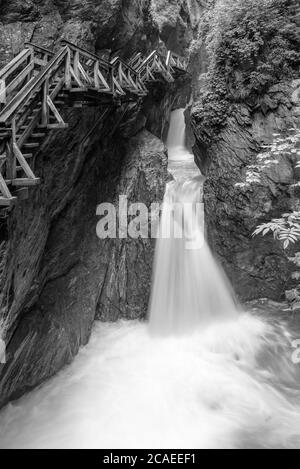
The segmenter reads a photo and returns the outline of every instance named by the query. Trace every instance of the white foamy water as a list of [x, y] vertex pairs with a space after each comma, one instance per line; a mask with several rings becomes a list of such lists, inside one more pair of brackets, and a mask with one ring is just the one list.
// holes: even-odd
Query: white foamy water
[[[271, 328], [260, 320], [246, 315], [242, 315], [237, 319], [212, 325], [188, 337], [152, 338], [145, 323], [96, 324], [90, 344], [81, 351], [75, 362], [47, 384], [6, 408], [0, 416], [0, 448], [178, 448], [276, 448], [299, 447], [300, 407], [292, 399], [288, 400], [274, 385], [275, 375], [269, 370], [261, 368], [259, 357], [262, 350], [272, 350], [273, 345], [268, 344], [268, 337], [272, 332]], [[273, 361], [282, 360], [279, 355]]]
[[[201, 248], [185, 252], [185, 240], [170, 239], [168, 243], [158, 242], [152, 299], [150, 328], [147, 322], [122, 322], [115, 324], [96, 323], [89, 346], [82, 349], [76, 360], [45, 385], [6, 407], [0, 414], [0, 448], [112, 448], [131, 449], [142, 448], [209, 449], [288, 448], [300, 448], [300, 399], [299, 395], [300, 369], [292, 363], [292, 337], [284, 327], [238, 311], [227, 281], [205, 243]], [[202, 179], [185, 148], [186, 161], [180, 144], [181, 160], [175, 157], [170, 163], [170, 169], [177, 179], [168, 186], [166, 198], [196, 203], [201, 197]], [[193, 225], [191, 241], [197, 243], [199, 233], [203, 228], [200, 222]], [[183, 111], [176, 113], [172, 125], [183, 128]], [[180, 142], [185, 141], [183, 131]]]
[[[192, 154], [187, 151], [185, 140], [186, 136], [185, 120], [184, 113], [184, 109], [179, 109], [172, 112], [171, 116], [170, 127], [167, 140], [167, 144], [169, 157], [169, 161], [174, 162], [179, 161], [177, 162], [183, 161], [188, 162], [189, 160], [192, 164], [194, 162], [194, 158]], [[195, 164], [193, 164], [193, 169], [199, 173]], [[181, 169], [182, 172], [182, 166]]]
[[185, 147], [185, 133], [184, 112], [181, 108], [172, 114], [171, 123], [168, 140], [169, 156], [169, 171], [173, 174], [174, 180], [167, 185], [161, 219], [160, 236], [157, 241], [156, 253], [154, 266], [153, 283], [150, 305], [150, 329], [157, 334], [171, 334], [188, 333], [198, 327], [205, 327], [212, 321], [229, 319], [238, 315], [237, 305], [228, 282], [220, 267], [216, 262], [204, 238], [204, 227], [203, 218], [197, 208], [201, 209], [203, 181], [204, 180], [194, 162], [193, 157]]

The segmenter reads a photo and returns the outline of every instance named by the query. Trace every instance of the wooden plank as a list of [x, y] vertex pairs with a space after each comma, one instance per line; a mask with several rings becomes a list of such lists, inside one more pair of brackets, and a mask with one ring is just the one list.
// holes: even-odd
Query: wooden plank
[[117, 90], [117, 93], [121, 95], [125, 96], [126, 94], [119, 84], [116, 78], [114, 76], [113, 78], [113, 82], [115, 86], [115, 90]]
[[67, 89], [70, 89], [71, 87], [71, 71], [70, 73], [71, 65], [71, 53], [69, 49], [68, 49], [65, 61], [65, 85]]
[[34, 68], [34, 63], [29, 63], [21, 72], [7, 87], [7, 95], [16, 89], [24, 80], [27, 76], [31, 74], [31, 73]]
[[79, 79], [79, 52], [80, 51], [76, 50], [74, 55], [73, 64], [73, 69], [75, 74], [78, 79]]
[[33, 51], [37, 52], [46, 56], [52, 57], [54, 56], [54, 52], [49, 49], [46, 48], [31, 42], [25, 42], [25, 44], [24, 44], [26, 48], [30, 48]]
[[[50, 94], [50, 97], [52, 101], [57, 97], [64, 85], [65, 84], [64, 77], [60, 79], [53, 90]], [[68, 98], [68, 93], [67, 96]]]
[[78, 64], [78, 68], [81, 74], [85, 80], [86, 81], [91, 85], [93, 85], [93, 83], [85, 71], [80, 63]]
[[171, 63], [170, 65], [171, 55], [171, 51], [168, 51], [167, 55], [166, 64], [168, 68], [169, 70], [171, 65]]
[[72, 78], [73, 76], [73, 78], [79, 87], [84, 87], [83, 83], [80, 80], [76, 75], [72, 67], [70, 65], [70, 73]]
[[31, 51], [29, 49], [25, 49], [22, 51], [10, 62], [4, 68], [0, 70], [0, 79], [5, 79], [10, 75], [31, 55]]
[[99, 62], [97, 61], [95, 61], [94, 68], [94, 85], [96, 89], [100, 89], [100, 85], [99, 66]]
[[105, 88], [105, 90], [110, 91], [112, 91], [108, 83], [103, 75], [100, 70], [99, 68], [98, 71], [98, 76], [100, 79]]
[[9, 179], [12, 179], [16, 177], [16, 160], [15, 155], [13, 149], [13, 144], [12, 140], [6, 143], [7, 167], [7, 175]]
[[65, 124], [65, 123], [59, 112], [52, 101], [50, 97], [48, 95], [47, 100], [47, 102], [49, 107], [53, 113], [57, 121], [61, 124]]
[[42, 125], [47, 125], [49, 121], [49, 110], [48, 103], [47, 99], [49, 95], [49, 79], [48, 76], [43, 85], [42, 108], [42, 116], [41, 121]]
[[23, 146], [24, 147], [27, 149], [33, 150], [31, 149], [37, 148], [41, 145], [40, 144], [36, 142], [31, 142], [27, 143], [24, 143]]
[[0, 79], [0, 104], [6, 104], [6, 83], [4, 79]]
[[12, 196], [3, 177], [1, 173], [0, 174], [0, 189], [5, 198], [11, 198]]
[[36, 104], [36, 102], [38, 98], [37, 97], [31, 102], [31, 106], [23, 106], [20, 110], [16, 116], [18, 116], [16, 120], [16, 124], [17, 132], [20, 133], [21, 128], [24, 127], [24, 123], [26, 125], [25, 129], [26, 128], [28, 127], [27, 123], [26, 123], [29, 118], [39, 112], [35, 110]]
[[10, 102], [4, 109], [0, 114], [0, 122], [4, 123], [9, 120], [14, 113], [22, 106], [26, 104], [32, 97], [33, 93], [41, 89], [42, 85], [49, 73], [56, 73], [57, 68], [60, 63], [64, 60], [68, 49], [64, 48], [53, 58], [39, 75], [28, 82], [25, 86]]
[[25, 143], [32, 133], [36, 126], [39, 122], [41, 118], [41, 111], [39, 110], [33, 114], [29, 124], [27, 125], [26, 129], [23, 133], [21, 137], [17, 139], [17, 144], [20, 149]]
[[10, 207], [16, 204], [17, 200], [17, 198], [11, 196], [10, 198], [0, 197], [0, 206], [6, 207]]
[[13, 179], [11, 182], [12, 185], [17, 187], [22, 186], [35, 186], [40, 184], [40, 178], [33, 178], [35, 179], [27, 178], [15, 178], [17, 179]]
[[13, 144], [13, 149], [16, 157], [21, 166], [25, 173], [28, 178], [32, 179], [36, 179], [34, 174], [19, 148], [17, 144]]
[[110, 64], [103, 59], [96, 55], [78, 46], [67, 40], [63, 39], [61, 42], [61, 44], [65, 45], [70, 49], [74, 51], [79, 51], [81, 56], [85, 57], [85, 58], [94, 60], [98, 60], [100, 65], [107, 70], [110, 70]]
[[47, 125], [47, 129], [51, 130], [56, 129], [67, 129], [69, 126], [69, 124], [65, 123], [59, 123], [55, 124], [49, 124]]
[[80, 93], [84, 93], [88, 92], [88, 88], [86, 87], [82, 87], [78, 88], [74, 88], [70, 90], [70, 93], [73, 94]]

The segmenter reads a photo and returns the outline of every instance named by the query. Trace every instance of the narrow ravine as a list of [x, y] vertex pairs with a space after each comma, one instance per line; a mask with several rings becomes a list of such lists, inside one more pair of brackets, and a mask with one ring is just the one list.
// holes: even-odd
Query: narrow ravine
[[[3, 409], [0, 415], [0, 448], [215, 448], [297, 448], [300, 444], [300, 401], [297, 384], [296, 368], [290, 356], [288, 331], [243, 311], [236, 301], [226, 278], [213, 257], [203, 237], [203, 221], [198, 218], [195, 224], [188, 224], [188, 236], [178, 240], [174, 235], [158, 239], [149, 322], [97, 323], [89, 345], [82, 350], [72, 365], [66, 368], [46, 384]], [[180, 204], [191, 203], [193, 207], [200, 202], [203, 179], [184, 145], [184, 117], [181, 109], [173, 115], [168, 141], [169, 153], [169, 170], [175, 179], [167, 186], [161, 224], [163, 231], [168, 205], [174, 200]]]

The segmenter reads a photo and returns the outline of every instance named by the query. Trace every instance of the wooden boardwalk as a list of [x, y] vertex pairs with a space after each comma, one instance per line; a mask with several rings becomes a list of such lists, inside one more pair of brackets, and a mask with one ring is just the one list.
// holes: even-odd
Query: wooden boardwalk
[[68, 127], [61, 114], [63, 107], [103, 106], [104, 110], [112, 106], [138, 101], [147, 95], [149, 84], [162, 80], [171, 83], [181, 74], [186, 72], [187, 64], [184, 59], [169, 51], [165, 58], [154, 50], [146, 59], [138, 52], [128, 63], [117, 57], [108, 62], [89, 52], [67, 41], [62, 41], [60, 50], [55, 53], [31, 43], [25, 44], [25, 49], [0, 71], [0, 208], [8, 210], [15, 205], [18, 196], [23, 190], [23, 198], [27, 196], [27, 187], [39, 184], [40, 180], [33, 170], [32, 162], [48, 132], [54, 129], [63, 129]]

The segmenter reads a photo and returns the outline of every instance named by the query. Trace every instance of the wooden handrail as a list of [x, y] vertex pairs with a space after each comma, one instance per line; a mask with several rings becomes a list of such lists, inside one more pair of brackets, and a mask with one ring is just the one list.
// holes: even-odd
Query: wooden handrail
[[42, 47], [34, 43], [29, 42], [25, 42], [25, 44], [24, 44], [27, 49], [28, 46], [28, 48], [30, 47], [39, 52], [46, 54], [50, 56], [54, 56], [55, 54], [54, 52], [49, 49]]
[[110, 71], [111, 67], [110, 63], [101, 58], [95, 54], [88, 51], [78, 46], [67, 40], [64, 39], [59, 42], [69, 47], [71, 50], [79, 52], [84, 56], [98, 62], [105, 68]]
[[112, 59], [110, 63], [112, 67], [113, 66], [116, 65], [118, 62], [122, 64], [124, 68], [128, 69], [130, 72], [137, 76], [138, 76], [138, 72], [122, 59], [118, 56], [113, 59]]
[[137, 71], [138, 73], [141, 72], [141, 71], [151, 60], [152, 59], [154, 58], [157, 52], [155, 49], [142, 63], [138, 68]]
[[66, 46], [56, 54], [48, 64], [44, 67], [42, 71], [39, 75], [28, 82], [25, 86], [8, 104], [2, 111], [0, 114], [0, 123], [10, 122], [9, 121], [17, 110], [25, 104], [28, 99], [32, 96], [34, 92], [41, 88], [42, 84], [52, 71], [55, 72], [55, 68], [64, 60], [68, 52], [68, 47]]
[[[60, 112], [60, 106], [104, 105], [106, 109], [101, 117], [103, 119], [108, 109], [116, 105], [129, 104], [115, 125], [119, 125], [132, 102], [136, 103], [149, 92], [147, 84], [162, 79], [169, 83], [174, 81], [174, 77], [187, 67], [184, 59], [171, 52], [165, 57], [155, 50], [144, 61], [141, 53], [136, 54], [129, 63], [117, 56], [108, 62], [66, 40], [62, 40], [63, 47], [56, 53], [35, 44], [26, 43], [26, 48], [5, 67], [0, 72], [0, 104], [5, 106], [0, 113], [0, 207], [11, 208], [17, 199], [9, 187], [29, 187], [40, 182], [30, 165], [30, 159], [35, 156], [47, 131], [53, 129], [65, 129], [67, 124]], [[38, 127], [43, 131], [35, 132]]]
[[0, 80], [4, 80], [26, 60], [31, 54], [31, 50], [26, 48], [22, 51], [8, 64], [1, 70], [0, 71]]

